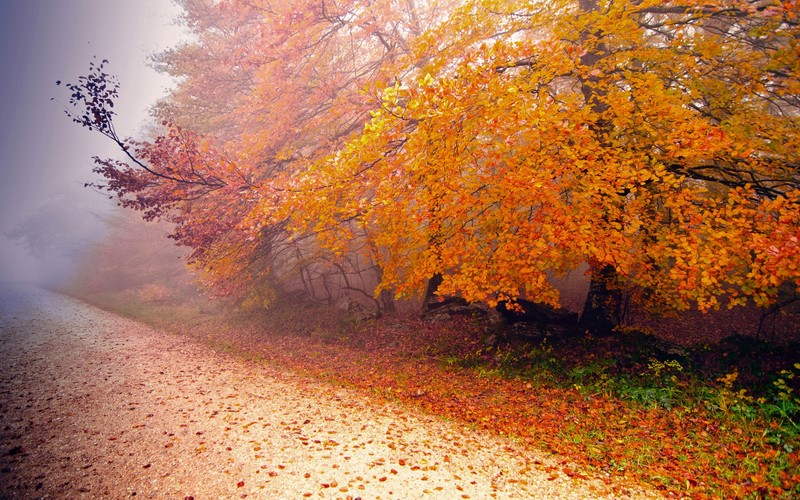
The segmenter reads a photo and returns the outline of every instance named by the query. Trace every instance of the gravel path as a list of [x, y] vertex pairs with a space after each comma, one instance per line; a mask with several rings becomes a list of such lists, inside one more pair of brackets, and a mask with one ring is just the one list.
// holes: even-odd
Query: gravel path
[[511, 442], [397, 406], [374, 401], [359, 393], [285, 373], [272, 366], [242, 360], [176, 335], [161, 332], [56, 294], [32, 288], [7, 285], [0, 290], [0, 498], [292, 498], [599, 498], [607, 489], [600, 481], [578, 480], [550, 472], [563, 466], [554, 459], [525, 452]]

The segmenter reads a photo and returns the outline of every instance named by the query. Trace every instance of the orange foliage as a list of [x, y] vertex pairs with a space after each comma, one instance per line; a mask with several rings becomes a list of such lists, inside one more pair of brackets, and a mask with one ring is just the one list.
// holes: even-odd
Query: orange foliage
[[413, 53], [432, 51], [416, 77], [383, 90], [381, 105], [358, 138], [310, 167], [295, 202], [286, 206], [298, 230], [318, 232], [322, 245], [341, 251], [341, 242], [353, 237], [353, 226], [367, 229], [384, 265], [384, 287], [396, 287], [400, 293], [413, 293], [433, 273], [444, 273], [441, 293], [459, 294], [471, 301], [496, 301], [526, 293], [535, 300], [557, 303], [558, 293], [546, 280], [547, 271], [565, 272], [588, 260], [596, 269], [610, 264], [627, 282], [647, 290], [652, 303], [675, 309], [719, 307], [722, 295], [733, 305], [751, 298], [760, 305], [773, 299], [781, 282], [798, 283], [799, 198], [798, 168], [798, 70], [796, 45], [797, 21], [789, 5], [760, 8], [745, 2], [605, 2], [601, 8], [575, 14], [570, 2], [500, 2], [475, 0], [419, 41]]
[[[178, 240], [195, 248], [194, 259], [213, 284], [229, 292], [245, 291], [264, 278], [309, 261], [326, 262], [328, 270], [356, 260], [376, 268], [380, 289], [406, 295], [419, 293], [428, 278], [439, 273], [445, 278], [438, 292], [491, 303], [520, 296], [557, 305], [559, 298], [546, 276], [565, 273], [588, 261], [592, 270], [609, 269], [659, 307], [707, 309], [753, 301], [761, 306], [775, 299], [780, 285], [800, 280], [799, 78], [798, 19], [794, 2], [703, 1], [481, 0], [438, 2], [416, 0], [249, 2], [184, 0], [188, 24], [198, 39], [156, 58], [161, 67], [185, 79], [159, 111], [184, 137], [192, 131], [191, 149], [202, 159], [204, 192], [187, 191], [187, 182], [199, 167], [184, 145], [160, 150], [158, 141], [144, 145], [139, 157], [162, 163], [157, 177], [151, 169], [106, 187], [128, 200], [133, 195], [145, 209], [170, 210], [179, 228]], [[123, 167], [107, 162], [100, 171], [114, 181]]]

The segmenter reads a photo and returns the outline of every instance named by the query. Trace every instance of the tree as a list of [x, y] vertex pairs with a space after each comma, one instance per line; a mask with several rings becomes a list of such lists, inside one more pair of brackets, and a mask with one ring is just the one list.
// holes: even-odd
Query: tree
[[363, 4], [354, 0], [335, 4], [313, 0], [298, 0], [274, 5], [264, 2], [184, 0], [185, 23], [196, 34], [195, 41], [155, 57], [156, 66], [183, 78], [177, 90], [155, 110], [166, 131], [154, 141], [139, 142], [122, 139], [113, 127], [113, 101], [119, 89], [116, 80], [105, 72], [103, 64], [91, 66], [90, 74], [71, 86], [74, 121], [106, 135], [128, 154], [127, 162], [97, 160], [97, 171], [107, 180], [94, 187], [113, 193], [123, 206], [143, 210], [146, 218], [165, 217], [176, 224], [175, 240], [194, 249], [190, 259], [219, 293], [246, 294], [268, 281], [280, 280], [296, 271], [302, 280], [324, 280], [329, 272], [341, 270], [341, 287], [352, 288], [353, 280], [376, 265], [374, 261], [329, 254], [313, 243], [313, 235], [295, 235], [285, 230], [286, 221], [262, 215], [291, 195], [294, 178], [307, 162], [324, 155], [362, 128], [372, 103], [362, 89], [373, 81], [395, 75], [395, 62], [432, 12], [417, 8], [413, 0], [388, 0]]
[[[547, 271], [565, 272], [588, 260], [594, 281], [611, 280], [606, 286], [637, 286], [651, 305], [674, 309], [719, 307], [721, 296], [731, 305], [772, 301], [781, 282], [798, 283], [798, 115], [797, 17], [791, 4], [744, 2], [647, 2], [559, 3], [474, 1], [455, 14], [431, 38], [446, 41], [417, 80], [386, 88], [383, 104], [359, 138], [315, 165], [304, 192], [302, 228], [330, 233], [329, 246], [349, 236], [343, 219], [372, 229], [384, 263], [384, 284], [409, 293], [417, 291], [426, 277], [442, 272], [441, 292], [492, 303], [520, 296], [554, 304], [559, 297], [546, 278]], [[598, 324], [587, 326], [601, 332], [615, 326], [611, 313]], [[600, 301], [593, 309], [616, 306]]]
[[[165, 138], [140, 146], [134, 157], [148, 160], [128, 170], [120, 164], [105, 164], [106, 188], [155, 215], [170, 214], [178, 224], [177, 238], [195, 249], [193, 255], [220, 288], [246, 288], [279, 268], [317, 269], [318, 274], [353, 261], [374, 263], [379, 294], [418, 295], [430, 277], [442, 277], [438, 292], [493, 304], [518, 298], [558, 305], [558, 291], [547, 281], [550, 273], [563, 274], [588, 262], [593, 282], [582, 325], [598, 334], [610, 331], [619, 320], [616, 310], [621, 290], [636, 290], [650, 306], [673, 310], [770, 303], [782, 283], [797, 284], [800, 229], [798, 23], [795, 3], [771, 1], [537, 0], [469, 0], [450, 5], [394, 0], [367, 3], [297, 0], [281, 6], [233, 0], [212, 3], [184, 2], [196, 24], [199, 42], [166, 54], [158, 61], [186, 80], [161, 108], [175, 127]], [[232, 100], [210, 91], [229, 66]]]

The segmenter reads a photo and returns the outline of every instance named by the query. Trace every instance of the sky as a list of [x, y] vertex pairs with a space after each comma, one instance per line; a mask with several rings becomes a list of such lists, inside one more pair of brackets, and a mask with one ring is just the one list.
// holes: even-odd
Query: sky
[[64, 112], [69, 97], [66, 89], [55, 81], [73, 82], [86, 73], [93, 56], [111, 61], [106, 70], [119, 76], [120, 86], [116, 125], [121, 136], [135, 136], [142, 130], [149, 108], [172, 84], [168, 77], [157, 73], [146, 64], [149, 55], [176, 45], [185, 38], [179, 25], [175, 21], [180, 9], [168, 0], [0, 0], [0, 185], [0, 280], [27, 280], [43, 278], [42, 273], [49, 272], [46, 265], [29, 257], [25, 250], [6, 236], [18, 223], [41, 206], [55, 202], [79, 208], [78, 212], [85, 214], [74, 221], [74, 232], [79, 235], [98, 220], [92, 214], [107, 210], [111, 203], [101, 195], [83, 187], [84, 183], [97, 179], [92, 172], [92, 156], [120, 158], [110, 141], [71, 122]]

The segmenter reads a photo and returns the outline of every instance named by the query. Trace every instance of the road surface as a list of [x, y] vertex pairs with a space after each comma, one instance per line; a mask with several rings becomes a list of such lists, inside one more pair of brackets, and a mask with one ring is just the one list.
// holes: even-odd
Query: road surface
[[0, 498], [364, 498], [598, 498], [608, 491], [600, 481], [575, 480], [551, 471], [560, 469], [557, 459], [527, 451], [509, 441], [395, 405], [370, 399], [367, 395], [281, 371], [278, 367], [241, 359], [177, 335], [162, 332], [87, 305], [75, 299], [30, 287], [4, 284], [0, 292]]

